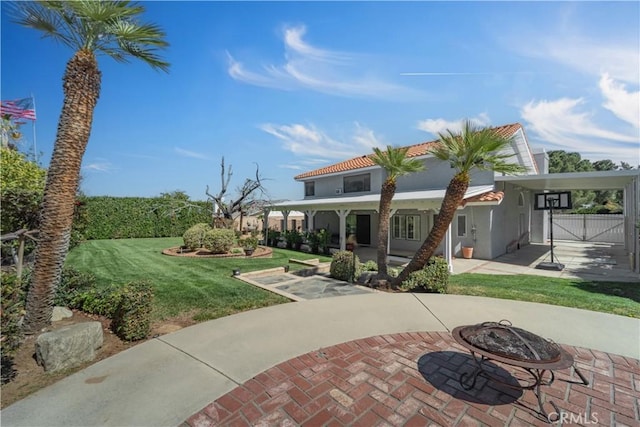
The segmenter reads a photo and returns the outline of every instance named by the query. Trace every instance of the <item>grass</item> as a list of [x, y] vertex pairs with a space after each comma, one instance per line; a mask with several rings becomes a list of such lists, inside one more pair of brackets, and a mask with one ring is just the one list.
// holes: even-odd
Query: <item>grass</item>
[[562, 279], [529, 275], [497, 275], [469, 274], [451, 275], [447, 293], [454, 294], [480, 296], [542, 303], [590, 310], [631, 317], [640, 318], [640, 286], [636, 283], [589, 281], [575, 279]]
[[285, 266], [290, 258], [306, 259], [319, 257], [323, 260], [330, 260], [325, 257], [280, 249], [274, 249], [272, 258], [247, 259], [243, 258], [217, 258], [197, 259], [167, 256], [160, 253], [163, 249], [182, 245], [182, 238], [158, 238], [151, 239], [96, 240], [84, 243], [70, 252], [67, 258], [67, 265], [82, 271], [89, 272], [96, 276], [99, 285], [122, 284], [137, 280], [149, 280], [155, 288], [155, 304], [153, 317], [157, 320], [187, 314], [191, 315], [197, 321], [212, 319], [251, 309], [289, 302], [286, 298], [252, 286], [231, 277], [232, 269], [237, 268], [245, 272]]
[[[231, 277], [231, 269], [238, 268], [243, 272], [259, 270], [287, 265], [290, 258], [306, 259], [320, 257], [323, 261], [331, 258], [274, 248], [273, 258], [255, 259], [236, 258], [216, 259], [195, 259], [165, 256], [160, 253], [164, 249], [181, 245], [181, 238], [162, 238], [158, 239], [133, 239], [88, 241], [69, 253], [67, 264], [79, 270], [90, 272], [96, 276], [100, 285], [127, 283], [134, 280], [148, 279], [154, 286], [156, 295], [154, 318], [159, 319], [188, 314], [198, 321], [202, 321], [256, 308], [288, 302], [286, 298], [252, 286]], [[640, 318], [640, 286], [634, 283], [600, 282], [553, 278], [529, 275], [503, 275], [461, 274], [451, 276], [448, 293], [536, 302], [578, 308]]]

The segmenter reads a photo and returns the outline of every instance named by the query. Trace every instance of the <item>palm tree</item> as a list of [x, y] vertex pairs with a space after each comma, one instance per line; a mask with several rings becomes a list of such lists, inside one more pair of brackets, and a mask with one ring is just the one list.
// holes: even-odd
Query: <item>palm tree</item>
[[383, 151], [378, 148], [374, 148], [374, 155], [370, 158], [375, 164], [383, 168], [386, 173], [386, 178], [382, 185], [381, 189], [379, 209], [379, 221], [377, 255], [378, 275], [381, 279], [387, 276], [387, 253], [391, 203], [396, 191], [396, 184], [398, 177], [423, 170], [424, 168], [422, 161], [415, 159], [411, 159], [407, 157], [408, 147], [395, 148], [391, 146], [387, 146], [387, 150]]
[[459, 135], [449, 130], [444, 134], [439, 134], [439, 141], [429, 150], [437, 159], [448, 162], [456, 172], [448, 186], [438, 214], [429, 234], [410, 262], [393, 282], [393, 286], [398, 286], [408, 278], [409, 274], [422, 268], [433, 254], [442, 240], [449, 226], [458, 207], [462, 201], [470, 183], [470, 172], [475, 169], [511, 174], [524, 171], [523, 167], [518, 164], [506, 161], [513, 155], [503, 152], [512, 143], [512, 137], [506, 137], [499, 134], [493, 129], [488, 128], [476, 129], [470, 121], [466, 120], [463, 124], [463, 129]]
[[74, 54], [67, 64], [63, 79], [64, 100], [59, 120], [53, 153], [50, 162], [41, 210], [40, 232], [32, 281], [27, 298], [24, 330], [28, 333], [35, 333], [50, 323], [52, 311], [52, 302], [69, 246], [76, 193], [78, 189], [81, 163], [90, 135], [94, 110], [100, 93], [101, 75], [98, 66], [96, 53], [105, 54], [120, 62], [128, 62], [130, 58], [140, 59], [156, 69], [167, 71], [170, 65], [158, 56], [157, 50], [168, 47], [164, 33], [157, 25], [140, 23], [137, 16], [144, 12], [144, 7], [125, 1], [106, 1], [85, 0], [81, 1], [54, 1], [20, 2], [15, 3], [16, 23], [41, 31], [45, 37], [49, 37], [73, 49]]

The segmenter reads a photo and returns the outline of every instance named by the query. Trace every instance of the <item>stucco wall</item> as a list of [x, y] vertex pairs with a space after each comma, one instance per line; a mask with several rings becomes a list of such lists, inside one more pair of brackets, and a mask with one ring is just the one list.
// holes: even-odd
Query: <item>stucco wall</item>
[[[346, 174], [328, 176], [305, 180], [306, 182], [313, 181], [315, 186], [315, 192], [314, 196], [305, 196], [305, 199], [323, 198], [332, 197], [346, 197], [367, 194], [379, 194], [382, 183], [382, 170], [378, 168], [362, 170]], [[363, 175], [361, 174], [370, 174], [370, 191], [365, 192], [349, 193], [345, 194], [343, 190], [343, 178], [346, 176]], [[300, 183], [300, 185], [304, 192], [304, 181]], [[342, 194], [337, 194], [335, 190], [339, 189]]]

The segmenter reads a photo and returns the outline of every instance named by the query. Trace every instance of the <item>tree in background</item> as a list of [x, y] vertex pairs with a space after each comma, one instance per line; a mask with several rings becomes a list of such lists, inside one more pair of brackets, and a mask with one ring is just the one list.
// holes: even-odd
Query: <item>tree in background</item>
[[446, 134], [439, 134], [439, 140], [428, 152], [440, 160], [449, 163], [451, 168], [455, 169], [455, 173], [446, 190], [440, 209], [429, 234], [410, 262], [393, 282], [393, 287], [399, 287], [409, 276], [412, 272], [422, 269], [432, 256], [445, 235], [458, 207], [463, 200], [471, 180], [470, 173], [475, 169], [491, 171], [508, 174], [523, 172], [524, 168], [518, 164], [506, 161], [513, 155], [503, 153], [511, 144], [513, 138], [500, 135], [493, 128], [477, 128], [467, 119], [463, 124], [462, 132], [458, 134], [448, 130]]
[[[549, 173], [556, 173], [581, 172], [598, 171], [621, 170], [629, 170], [633, 168], [630, 164], [622, 161], [617, 165], [609, 159], [605, 159], [592, 162], [587, 159], [582, 159], [580, 153], [568, 153], [562, 150], [548, 151], [549, 159]], [[619, 190], [600, 190], [596, 191], [588, 190], [574, 190], [572, 193], [572, 199], [575, 213], [614, 213], [621, 212], [623, 201], [623, 191]]]
[[266, 189], [262, 184], [263, 179], [259, 173], [259, 167], [256, 163], [255, 179], [246, 178], [242, 186], [236, 189], [237, 194], [235, 200], [225, 201], [230, 182], [233, 174], [232, 164], [226, 170], [224, 158], [222, 156], [221, 165], [221, 187], [219, 192], [214, 195], [209, 192], [209, 186], [206, 187], [205, 193], [214, 205], [214, 226], [224, 228], [233, 228], [235, 219], [240, 218], [239, 227], [241, 232], [243, 216], [261, 210], [266, 201], [258, 197], [266, 195]]
[[387, 145], [387, 150], [383, 151], [376, 147], [374, 149], [374, 155], [370, 157], [373, 162], [384, 169], [386, 173], [386, 178], [382, 184], [380, 197], [379, 210], [379, 221], [377, 255], [378, 274], [381, 279], [387, 276], [387, 253], [391, 203], [396, 191], [396, 187], [397, 179], [402, 176], [423, 170], [424, 166], [421, 160], [413, 159], [407, 157], [408, 147], [396, 148]]
[[42, 32], [45, 37], [49, 37], [71, 48], [75, 52], [67, 64], [63, 78], [64, 99], [46, 182], [40, 218], [40, 233], [31, 285], [28, 293], [24, 323], [25, 332], [34, 334], [50, 323], [53, 297], [61, 276], [62, 267], [68, 252], [82, 159], [90, 136], [94, 110], [100, 94], [101, 75], [96, 58], [97, 53], [105, 54], [120, 62], [127, 62], [132, 58], [139, 59], [156, 69], [167, 71], [170, 65], [158, 56], [157, 51], [168, 46], [161, 29], [155, 25], [141, 23], [139, 17], [144, 11], [144, 7], [125, 1], [46, 1], [14, 3], [16, 19], [19, 24]]
[[33, 161], [28, 160], [26, 155], [7, 146], [0, 148], [0, 201], [2, 208], [0, 212], [0, 230], [2, 234], [15, 231], [22, 228], [31, 230], [38, 227], [38, 211], [44, 190], [46, 175], [46, 170]]

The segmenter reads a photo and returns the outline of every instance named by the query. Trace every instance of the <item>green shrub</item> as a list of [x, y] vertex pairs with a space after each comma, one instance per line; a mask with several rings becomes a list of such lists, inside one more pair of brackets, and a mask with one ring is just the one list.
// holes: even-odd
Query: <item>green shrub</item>
[[188, 249], [195, 250], [204, 247], [204, 238], [206, 234], [211, 228], [209, 224], [205, 223], [198, 223], [186, 230], [183, 236], [184, 244]]
[[104, 288], [98, 288], [94, 287], [87, 290], [76, 293], [71, 300], [69, 306], [72, 308], [76, 308], [90, 314], [103, 315], [112, 319], [120, 300], [120, 288], [114, 285]]
[[346, 281], [352, 281], [361, 274], [361, 264], [357, 255], [349, 251], [339, 251], [333, 255], [330, 267], [330, 276], [336, 279]]
[[113, 317], [112, 328], [116, 335], [122, 339], [128, 341], [135, 341], [143, 339], [149, 335], [151, 328], [151, 317], [153, 301], [153, 287], [147, 282], [139, 281], [141, 282], [132, 282], [124, 286], [119, 293], [119, 302]]
[[255, 237], [247, 237], [245, 238], [244, 238], [239, 241], [239, 245], [244, 248], [256, 249], [258, 245], [258, 239]]
[[413, 291], [435, 293], [446, 293], [450, 274], [447, 261], [441, 257], [432, 257], [427, 263], [423, 269], [410, 274], [408, 278], [401, 284], [401, 288], [408, 291]]
[[73, 303], [74, 299], [79, 293], [90, 290], [96, 286], [96, 280], [95, 276], [89, 273], [79, 271], [70, 267], [64, 267], [62, 272], [60, 284], [57, 287], [54, 299], [54, 305], [72, 308], [80, 308], [74, 306]]
[[88, 222], [83, 232], [85, 240], [100, 239], [170, 237], [180, 237], [192, 224], [211, 222], [211, 203], [204, 201], [193, 201], [164, 197], [147, 198], [137, 197], [120, 197], [98, 196], [84, 198], [83, 200]]
[[12, 380], [17, 373], [13, 367], [13, 357], [22, 340], [23, 336], [19, 323], [21, 318], [24, 313], [25, 303], [25, 286], [26, 280], [19, 281], [16, 275], [11, 273], [3, 273], [1, 279], [0, 322], [0, 326], [2, 333], [2, 339], [0, 340], [1, 366], [1, 383], [4, 384]]
[[377, 261], [370, 260], [361, 265], [361, 270], [364, 271], [378, 271]]
[[236, 242], [236, 238], [234, 230], [217, 228], [207, 231], [204, 238], [204, 247], [211, 252], [215, 254], [227, 253]]

